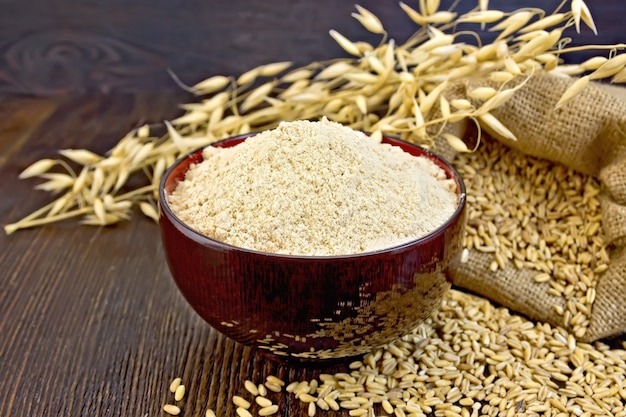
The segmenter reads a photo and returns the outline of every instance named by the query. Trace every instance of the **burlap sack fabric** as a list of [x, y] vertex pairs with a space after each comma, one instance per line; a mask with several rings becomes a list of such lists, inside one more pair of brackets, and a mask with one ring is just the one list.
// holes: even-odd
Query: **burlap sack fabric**
[[[534, 75], [506, 104], [491, 112], [518, 137], [518, 141], [500, 140], [506, 145], [519, 150], [530, 156], [544, 158], [598, 178], [602, 186], [601, 198], [602, 226], [611, 258], [609, 269], [602, 273], [596, 287], [596, 298], [592, 307], [590, 325], [581, 340], [592, 341], [626, 332], [626, 100], [621, 96], [623, 89], [592, 83], [575, 98], [559, 109], [555, 109], [555, 105], [563, 93], [574, 80], [548, 75]], [[562, 326], [562, 317], [555, 313], [553, 305], [564, 304], [564, 299], [550, 295], [548, 283], [539, 284], [534, 281], [535, 271], [519, 269], [514, 266], [492, 272], [489, 267], [493, 255], [471, 251], [468, 262], [451, 272], [451, 278], [456, 286], [470, 290], [534, 319]], [[453, 85], [445, 94], [448, 99], [466, 97], [465, 91], [490, 82], [484, 80], [472, 79]], [[454, 163], [454, 153], [443, 141], [437, 140], [435, 147]]]

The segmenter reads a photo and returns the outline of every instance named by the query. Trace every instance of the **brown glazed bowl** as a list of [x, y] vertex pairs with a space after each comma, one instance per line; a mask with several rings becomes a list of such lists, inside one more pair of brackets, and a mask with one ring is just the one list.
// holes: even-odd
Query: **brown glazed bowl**
[[[226, 336], [242, 344], [255, 348], [284, 363], [316, 362], [337, 360], [367, 353], [411, 331], [437, 309], [450, 284], [445, 272], [460, 260], [465, 217], [466, 196], [464, 184], [456, 171], [446, 161], [429, 151], [404, 141], [387, 137], [382, 140], [415, 155], [424, 155], [441, 167], [457, 184], [458, 206], [452, 217], [435, 231], [424, 237], [402, 245], [378, 251], [344, 256], [300, 256], [271, 254], [240, 248], [211, 239], [193, 230], [174, 215], [169, 206], [167, 197], [184, 177], [189, 165], [202, 161], [202, 149], [197, 150], [177, 161], [164, 175], [159, 192], [161, 235], [170, 272], [182, 294], [197, 313], [210, 325]], [[251, 135], [244, 135], [216, 142], [212, 146], [229, 147], [241, 142]]]

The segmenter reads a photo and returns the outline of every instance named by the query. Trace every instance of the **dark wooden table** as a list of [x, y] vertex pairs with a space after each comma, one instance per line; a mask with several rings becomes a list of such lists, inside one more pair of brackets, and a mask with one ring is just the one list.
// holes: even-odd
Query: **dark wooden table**
[[[262, 382], [270, 373], [291, 381], [314, 377], [320, 368], [303, 369], [283, 367], [221, 336], [198, 317], [185, 302], [171, 279], [162, 251], [158, 226], [137, 212], [131, 221], [109, 228], [80, 227], [73, 221], [17, 232], [9, 236], [0, 234], [0, 416], [166, 416], [160, 407], [174, 398], [167, 388], [174, 377], [182, 377], [188, 392], [182, 406], [184, 416], [203, 416], [208, 406], [222, 416], [235, 416], [235, 409], [230, 399], [235, 394], [244, 392], [244, 379]], [[36, 181], [18, 180], [18, 173], [37, 159], [54, 156], [59, 148], [78, 147], [104, 152], [140, 121], [157, 122], [177, 115], [177, 105], [187, 98], [178, 93], [113, 95], [49, 98], [0, 97], [0, 218], [4, 224], [14, 221], [47, 203], [50, 197], [47, 193], [33, 190]], [[274, 397], [281, 407], [281, 415], [307, 415], [300, 402], [286, 395]]]

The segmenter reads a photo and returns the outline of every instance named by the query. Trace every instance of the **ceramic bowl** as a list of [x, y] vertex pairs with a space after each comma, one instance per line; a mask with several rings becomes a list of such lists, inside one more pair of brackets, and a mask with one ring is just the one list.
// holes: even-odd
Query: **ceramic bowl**
[[[170, 271], [181, 293], [195, 311], [211, 326], [226, 336], [283, 362], [315, 362], [344, 359], [364, 354], [408, 333], [434, 312], [451, 285], [446, 271], [460, 261], [465, 217], [466, 194], [463, 182], [456, 170], [444, 160], [428, 150], [398, 139], [386, 137], [382, 140], [416, 156], [422, 155], [437, 163], [456, 184], [458, 204], [454, 213], [445, 224], [426, 236], [402, 245], [372, 252], [342, 256], [300, 256], [272, 254], [237, 247], [206, 237], [183, 223], [170, 209], [167, 197], [184, 177], [190, 165], [202, 161], [202, 148], [178, 160], [164, 175], [159, 192], [160, 224], [163, 245]], [[210, 146], [229, 147], [244, 141], [249, 134], [223, 140]]]

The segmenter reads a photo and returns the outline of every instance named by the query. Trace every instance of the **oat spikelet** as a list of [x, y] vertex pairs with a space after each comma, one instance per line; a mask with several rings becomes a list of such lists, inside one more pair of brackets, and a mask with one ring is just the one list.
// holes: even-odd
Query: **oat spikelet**
[[490, 80], [497, 83], [503, 84], [515, 78], [515, 75], [507, 71], [495, 71], [490, 74], [489, 75]]
[[181, 125], [198, 124], [206, 121], [207, 114], [203, 111], [191, 111], [175, 119], [171, 120], [172, 125]]
[[483, 11], [471, 12], [463, 15], [459, 17], [458, 22], [475, 23], [492, 23], [498, 21], [504, 17], [505, 13], [501, 11], [497, 10], [485, 10]]
[[277, 75], [288, 69], [292, 65], [292, 61], [281, 61], [263, 65], [259, 69], [259, 75], [265, 77], [272, 77]]
[[580, 34], [580, 23], [581, 19], [594, 33], [596, 36], [598, 33], [593, 18], [587, 6], [583, 0], [572, 0], [571, 5], [571, 9], [575, 22], [576, 31]]
[[106, 214], [103, 202], [100, 198], [96, 198], [94, 201], [94, 213], [98, 220], [102, 225], [106, 224]]
[[361, 52], [357, 45], [349, 40], [344, 36], [335, 30], [332, 29], [328, 32], [331, 36], [339, 45], [343, 49], [348, 53], [355, 56], [361, 56]]
[[217, 75], [200, 82], [193, 86], [192, 90], [198, 94], [208, 94], [222, 89], [228, 85], [230, 81], [229, 77]]
[[355, 102], [359, 110], [363, 115], [367, 114], [368, 110], [367, 102], [366, 98], [362, 95], [360, 95], [355, 98]]
[[242, 74], [238, 77], [236, 81], [237, 85], [241, 86], [253, 83], [257, 78], [260, 74], [260, 68], [257, 67], [247, 71]]
[[367, 30], [373, 33], [377, 34], [381, 34], [385, 33], [384, 28], [378, 17], [366, 9], [357, 4], [355, 6], [358, 12], [359, 13], [352, 13], [352, 17], [359, 21]]
[[445, 11], [439, 11], [435, 13], [426, 17], [426, 22], [429, 24], [446, 24], [452, 22], [456, 18], [457, 14], [453, 12]]
[[457, 136], [450, 133], [444, 133], [443, 136], [444, 138], [447, 142], [455, 151], [460, 152], [469, 152], [469, 149], [463, 140]]
[[483, 103], [477, 111], [480, 112], [489, 112], [494, 109], [500, 106], [510, 99], [514, 94], [514, 93], [525, 85], [529, 78], [527, 78], [522, 82], [512, 88], [502, 89], [493, 96]]
[[422, 114], [426, 114], [430, 112], [433, 107], [435, 102], [439, 99], [441, 93], [449, 84], [446, 80], [438, 85], [419, 103], [419, 107], [422, 113]]
[[611, 58], [604, 63], [600, 67], [590, 74], [590, 79], [593, 80], [602, 79], [610, 77], [618, 73], [626, 64], [626, 53], [622, 53]]
[[426, 0], [425, 5], [425, 11], [427, 15], [432, 15], [438, 12], [439, 10], [440, 4], [440, 0]]
[[502, 31], [498, 36], [497, 40], [504, 38], [516, 32], [526, 25], [534, 15], [534, 13], [527, 11], [520, 11], [510, 15], [508, 17], [489, 29], [490, 32], [497, 31]]
[[561, 107], [572, 99], [580, 93], [588, 84], [590, 80], [590, 75], [582, 76], [568, 87], [555, 105], [555, 110]]
[[617, 74], [615, 74], [611, 80], [611, 83], [625, 83], [626, 81], [626, 68], [622, 68]]
[[469, 100], [465, 99], [455, 99], [450, 101], [450, 105], [455, 108], [461, 110], [469, 110], [473, 108], [472, 104]]
[[366, 85], [367, 84], [376, 84], [381, 80], [379, 76], [372, 74], [368, 72], [352, 72], [344, 74], [344, 78], [357, 83]]
[[481, 100], [487, 100], [496, 95], [497, 91], [497, 90], [491, 87], [478, 87], [468, 91], [467, 95], [469, 96], [469, 97]]
[[53, 216], [63, 211], [68, 205], [70, 201], [69, 200], [68, 195], [64, 195], [56, 200], [50, 209], [49, 213], [48, 211], [48, 216]]
[[508, 72], [513, 75], [517, 76], [522, 74], [522, 71], [518, 64], [510, 57], [506, 57], [504, 60], [504, 66], [507, 72]]
[[61, 155], [77, 163], [84, 165], [91, 165], [96, 163], [103, 159], [101, 156], [90, 151], [83, 149], [66, 149], [58, 151]]
[[251, 92], [245, 99], [241, 105], [241, 112], [248, 112], [252, 108], [258, 105], [263, 102], [265, 98], [269, 95], [273, 88], [276, 82], [270, 81], [258, 87]]
[[345, 74], [354, 70], [354, 66], [347, 61], [341, 60], [329, 65], [317, 74], [315, 78], [322, 80], [328, 80], [332, 79], [337, 78]]
[[441, 95], [440, 100], [440, 110], [441, 114], [444, 119], [448, 119], [451, 115], [450, 103], [449, 102], [443, 95]]
[[57, 193], [69, 188], [71, 189], [74, 183], [75, 179], [71, 175], [60, 173], [45, 173], [38, 175], [42, 178], [47, 179], [47, 181], [34, 187], [37, 189]]
[[559, 24], [566, 20], [570, 15], [566, 13], [556, 13], [542, 18], [531, 24], [526, 26], [519, 31], [522, 33], [529, 33], [549, 28]]
[[497, 137], [511, 141], [517, 141], [517, 137], [507, 128], [494, 116], [490, 113], [483, 113], [476, 116], [480, 122], [481, 126], [491, 134]]
[[24, 179], [33, 177], [38, 176], [47, 172], [54, 166], [57, 164], [57, 161], [50, 159], [42, 159], [35, 162], [25, 169], [19, 174], [19, 179]]
[[144, 138], [148, 138], [150, 135], [150, 126], [146, 124], [144, 124], [138, 128], [136, 132], [137, 136], [137, 137]]
[[588, 59], [580, 64], [580, 66], [583, 70], [592, 71], [597, 69], [606, 62], [607, 62], [608, 58], [603, 56], [597, 56]]
[[412, 21], [416, 23], [421, 26], [426, 26], [428, 23], [427, 19], [421, 14], [420, 13], [403, 2], [398, 3], [402, 9]]

